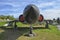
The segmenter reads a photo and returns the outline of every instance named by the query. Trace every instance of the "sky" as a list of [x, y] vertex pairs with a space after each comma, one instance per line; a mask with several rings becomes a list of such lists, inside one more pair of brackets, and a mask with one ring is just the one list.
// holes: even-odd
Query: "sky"
[[12, 15], [16, 18], [20, 17], [18, 16], [24, 13], [23, 12], [23, 11], [26, 6], [30, 4], [34, 4], [35, 5], [39, 8], [40, 14], [42, 14], [43, 15], [45, 19], [51, 19], [60, 17], [60, 0], [0, 0], [0, 15]]

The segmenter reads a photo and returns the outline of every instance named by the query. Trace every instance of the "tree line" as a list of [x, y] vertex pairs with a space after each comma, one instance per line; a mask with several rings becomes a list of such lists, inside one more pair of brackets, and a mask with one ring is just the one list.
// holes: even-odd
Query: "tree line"
[[6, 19], [13, 20], [15, 19], [14, 16], [9, 16], [11, 15], [6, 16], [4, 15], [0, 15], [0, 19], [4, 20], [4, 19], [8, 20]]

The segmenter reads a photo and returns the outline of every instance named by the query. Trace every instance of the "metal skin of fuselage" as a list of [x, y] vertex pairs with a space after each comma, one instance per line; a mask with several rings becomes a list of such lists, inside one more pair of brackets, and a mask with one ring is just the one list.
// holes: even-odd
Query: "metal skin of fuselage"
[[40, 14], [38, 7], [32, 4], [28, 5], [27, 5], [24, 10], [23, 13], [24, 19], [27, 23], [31, 24], [36, 22], [37, 20], [38, 22], [38, 16], [39, 18]]

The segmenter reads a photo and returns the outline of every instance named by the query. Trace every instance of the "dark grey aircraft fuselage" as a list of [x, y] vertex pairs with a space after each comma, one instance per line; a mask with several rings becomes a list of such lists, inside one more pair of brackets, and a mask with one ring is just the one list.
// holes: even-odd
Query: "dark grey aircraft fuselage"
[[36, 22], [38, 19], [39, 15], [39, 11], [38, 7], [34, 6], [36, 5], [31, 4], [27, 6], [24, 10], [23, 15], [25, 19], [27, 22], [27, 23], [31, 24]]

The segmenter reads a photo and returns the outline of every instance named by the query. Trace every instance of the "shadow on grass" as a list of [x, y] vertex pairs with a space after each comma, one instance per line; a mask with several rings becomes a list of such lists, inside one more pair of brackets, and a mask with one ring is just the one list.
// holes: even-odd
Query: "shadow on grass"
[[4, 35], [2, 36], [1, 36], [1, 40], [15, 40], [26, 33], [30, 32], [29, 31], [29, 29], [26, 29], [22, 28], [24, 29], [19, 28], [15, 30], [12, 28], [6, 28], [0, 27], [3, 31], [4, 29], [4, 32], [0, 34], [1, 35]]
[[[29, 27], [20, 27], [15, 30], [13, 29], [15, 28], [10, 28], [0, 27], [0, 28], [4, 30], [3, 35], [4, 36], [2, 36], [4, 40], [15, 40], [23, 35], [27, 33], [29, 33]], [[45, 29], [47, 28], [41, 27], [33, 27], [34, 31], [36, 29]]]

